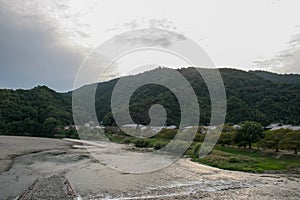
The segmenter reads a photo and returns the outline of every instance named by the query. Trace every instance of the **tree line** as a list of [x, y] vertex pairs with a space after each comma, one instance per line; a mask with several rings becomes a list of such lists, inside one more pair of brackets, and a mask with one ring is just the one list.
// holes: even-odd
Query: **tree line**
[[255, 144], [257, 148], [270, 149], [274, 149], [277, 153], [280, 149], [287, 150], [293, 150], [296, 155], [300, 147], [300, 131], [295, 131], [287, 129], [280, 129], [273, 131], [269, 130], [264, 132], [262, 125], [256, 122], [247, 121], [247, 122], [242, 123], [240, 128], [235, 129], [231, 126], [225, 125], [223, 130], [218, 141], [218, 144], [225, 146], [225, 145], [230, 146], [247, 147], [251, 149], [253, 144]]
[[[64, 126], [73, 124], [71, 101], [71, 95], [58, 93], [45, 86], [39, 86], [29, 90], [12, 90], [6, 89], [0, 90], [0, 134], [11, 135], [28, 135], [33, 136], [54, 137], [58, 132], [63, 132]], [[64, 132], [70, 132], [70, 130]]]

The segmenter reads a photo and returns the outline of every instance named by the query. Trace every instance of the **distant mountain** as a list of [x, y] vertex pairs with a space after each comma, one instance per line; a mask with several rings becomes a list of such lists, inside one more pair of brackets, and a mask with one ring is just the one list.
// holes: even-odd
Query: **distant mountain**
[[250, 71], [250, 73], [254, 74], [267, 80], [269, 80], [275, 83], [288, 84], [296, 84], [300, 85], [300, 75], [298, 74], [278, 74], [265, 71]]
[[[266, 124], [273, 122], [277, 122], [281, 121], [287, 123], [300, 124], [300, 85], [295, 85], [277, 84], [259, 76], [254, 73], [233, 69], [224, 68], [219, 70], [223, 79], [227, 95], [227, 113], [226, 122], [235, 124], [247, 120], [257, 121]], [[131, 96], [130, 113], [135, 122], [143, 124], [147, 124], [151, 121], [147, 113], [152, 104], [161, 104], [166, 108], [168, 116], [167, 123], [178, 125], [180, 121], [180, 110], [178, 102], [174, 94], [170, 91], [162, 86], [150, 84], [140, 88]], [[184, 68], [177, 71], [183, 74], [190, 83], [198, 97], [201, 114], [200, 124], [208, 124], [210, 120], [210, 97], [205, 82], [194, 68]], [[110, 99], [112, 91], [118, 79], [108, 82], [99, 84], [96, 95], [96, 107], [98, 118], [106, 124], [110, 125], [114, 123], [112, 115], [110, 111]], [[153, 71], [133, 76], [127, 78], [133, 80], [149, 76]], [[156, 69], [159, 70], [169, 70], [167, 69]], [[201, 69], [204, 70], [212, 70], [210, 69]]]
[[[227, 110], [226, 123], [236, 124], [246, 120], [258, 121], [265, 125], [274, 122], [279, 122], [293, 124], [300, 124], [300, 84], [278, 84], [279, 79], [275, 82], [264, 77], [260, 74], [269, 74], [258, 72], [249, 72], [233, 69], [224, 68], [219, 70], [223, 79], [226, 91], [227, 99]], [[44, 86], [39, 86], [30, 90], [12, 90], [4, 89], [0, 90], [0, 133], [5, 134], [20, 134], [27, 133], [31, 135], [43, 135], [47, 134], [51, 136], [51, 127], [68, 125], [73, 123], [72, 114], [72, 93], [58, 93]], [[141, 87], [134, 92], [130, 101], [130, 114], [135, 122], [141, 124], [148, 124], [150, 120], [148, 112], [150, 107], [154, 104], [160, 104], [164, 106], [167, 112], [167, 124], [172, 124], [179, 125], [181, 116], [180, 109], [176, 96], [168, 89], [159, 85], [153, 84], [149, 84]], [[210, 107], [211, 103], [208, 90], [204, 81], [195, 68], [177, 69], [189, 82], [193, 88], [198, 99], [201, 113], [200, 124], [204, 125], [209, 123], [211, 114]], [[111, 111], [111, 96], [114, 88], [119, 79], [115, 79], [110, 81], [97, 84], [97, 89], [95, 97], [96, 102], [95, 106], [98, 119], [106, 125], [113, 125], [114, 121]], [[164, 73], [171, 69], [161, 68], [136, 75], [126, 77], [130, 82], [150, 75], [154, 73]], [[95, 85], [88, 85], [73, 91], [74, 95], [87, 94]], [[82, 118], [88, 122], [89, 118], [89, 112], [82, 109]], [[278, 75], [279, 78], [291, 80], [290, 75]], [[169, 76], [165, 76], [166, 81], [173, 78]], [[299, 75], [293, 76], [296, 80]], [[82, 102], [86, 101], [83, 95]]]

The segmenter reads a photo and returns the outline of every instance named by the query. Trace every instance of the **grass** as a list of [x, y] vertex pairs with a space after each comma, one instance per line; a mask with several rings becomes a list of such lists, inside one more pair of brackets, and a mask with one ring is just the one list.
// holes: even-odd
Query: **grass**
[[259, 150], [252, 150], [231, 148], [216, 146], [212, 152], [209, 155], [202, 159], [194, 157], [192, 159], [193, 161], [223, 169], [239, 171], [252, 172], [260, 173], [273, 170], [291, 170], [300, 169], [300, 160], [290, 159], [277, 159], [270, 156], [262, 155]]
[[[285, 159], [281, 158], [277, 159], [273, 156], [265, 154], [260, 150], [256, 149], [249, 150], [249, 149], [227, 147], [219, 146], [220, 145], [215, 146], [212, 152], [204, 158], [197, 158], [195, 155], [195, 148], [198, 153], [200, 142], [194, 142], [185, 153], [185, 156], [192, 158], [192, 161], [223, 169], [229, 170], [249, 172], [261, 173], [269, 171], [278, 170], [300, 170], [300, 160], [292, 159]], [[141, 148], [152, 148], [156, 150], [161, 148], [170, 142], [170, 139], [160, 138], [150, 138], [138, 139], [133, 137], [121, 135], [110, 135], [109, 137], [111, 141], [119, 143], [129, 144], [129, 143]]]

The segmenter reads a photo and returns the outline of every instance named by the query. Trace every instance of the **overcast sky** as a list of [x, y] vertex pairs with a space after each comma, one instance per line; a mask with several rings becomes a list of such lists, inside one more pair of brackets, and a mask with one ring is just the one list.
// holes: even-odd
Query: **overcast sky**
[[[282, 73], [300, 73], [300, 0], [252, 0], [247, 1], [235, 0], [217, 1], [213, 0], [201, 1], [197, 0], [183, 1], [172, 0], [168, 1], [156, 0], [147, 1], [135, 0], [118, 1], [110, 0], [71, 0], [0, 0], [0, 88], [31, 88], [37, 85], [46, 85], [59, 91], [66, 91], [72, 89], [76, 74], [85, 57], [95, 48], [108, 39], [119, 33], [134, 29], [150, 27], [164, 28], [175, 31], [193, 40], [202, 47], [217, 66], [237, 68], [246, 70], [259, 69]], [[123, 75], [122, 68], [133, 64], [135, 60], [142, 60], [157, 55], [149, 53], [133, 56], [118, 61], [118, 70], [115, 75]], [[165, 34], [160, 34], [152, 42], [160, 43], [163, 47], [173, 44], [172, 36]], [[173, 61], [170, 65], [184, 65], [180, 62]], [[141, 43], [146, 40], [136, 40]], [[134, 39], [127, 37], [128, 41]], [[163, 59], [168, 60], [168, 55]]]

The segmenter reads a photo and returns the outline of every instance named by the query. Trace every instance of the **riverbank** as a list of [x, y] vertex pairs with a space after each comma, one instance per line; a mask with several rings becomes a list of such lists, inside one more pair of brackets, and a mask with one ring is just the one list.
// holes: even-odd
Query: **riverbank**
[[[160, 170], [148, 173], [125, 173], [107, 166], [107, 164], [112, 165], [116, 161], [106, 163], [96, 159], [90, 154], [90, 150], [96, 151], [101, 155], [110, 155], [110, 157], [115, 159], [122, 155], [127, 155], [133, 153], [139, 153], [126, 150], [126, 145], [119, 144], [112, 147], [108, 153], [107, 143], [101, 143], [97, 146], [90, 144], [85, 147], [80, 144], [80, 141], [65, 141], [61, 140], [53, 141], [31, 138], [26, 139], [17, 137], [12, 138], [0, 137], [1, 143], [0, 150], [5, 147], [14, 147], [16, 152], [25, 152], [25, 148], [36, 152], [21, 155], [13, 158], [13, 163], [10, 169], [4, 172], [0, 173], [0, 199], [51, 199], [55, 198], [72, 199], [76, 198], [89, 199], [206, 199], [296, 199], [300, 198], [299, 182], [300, 178], [292, 174], [256, 174], [223, 170], [192, 162], [188, 159], [181, 158], [176, 162]], [[140, 153], [139, 157], [145, 155], [145, 153]], [[46, 149], [52, 145], [53, 149]], [[39, 149], [40, 146], [45, 149]]]

